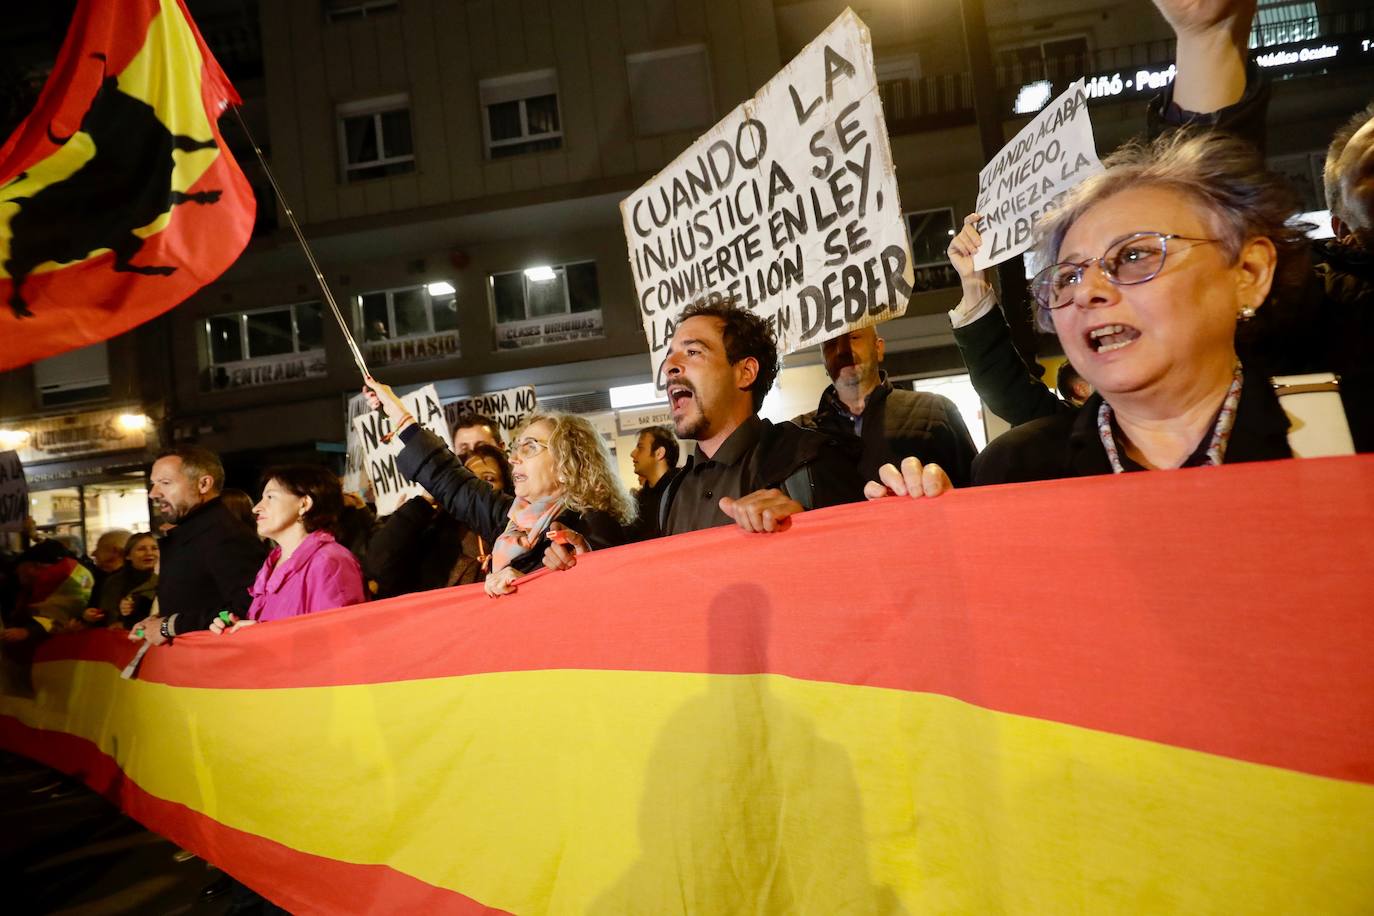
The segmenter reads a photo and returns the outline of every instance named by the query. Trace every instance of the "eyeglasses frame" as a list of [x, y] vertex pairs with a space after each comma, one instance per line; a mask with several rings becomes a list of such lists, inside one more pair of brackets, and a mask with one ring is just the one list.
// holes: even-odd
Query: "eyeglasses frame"
[[[1091, 266], [1097, 266], [1110, 283], [1116, 286], [1126, 286], [1139, 285], [1153, 280], [1163, 271], [1169, 252], [1169, 241], [1174, 239], [1198, 243], [1215, 243], [1221, 239], [1192, 237], [1174, 233], [1162, 233], [1157, 231], [1143, 230], [1124, 235], [1110, 243], [1101, 256], [1087, 259], [1081, 262], [1061, 261], [1050, 265], [1038, 272], [1031, 280], [1028, 287], [1028, 293], [1037, 306], [1048, 311], [1054, 311], [1068, 306], [1073, 300], [1072, 296], [1059, 305], [1051, 305], [1041, 299], [1036, 292], [1041, 277], [1058, 268], [1068, 266], [1074, 268], [1074, 284], [1081, 283], [1085, 273]], [[1140, 279], [1125, 281], [1119, 280], [1107, 265], [1106, 257], [1109, 252], [1135, 239], [1155, 236], [1161, 240], [1160, 266], [1152, 273]]]

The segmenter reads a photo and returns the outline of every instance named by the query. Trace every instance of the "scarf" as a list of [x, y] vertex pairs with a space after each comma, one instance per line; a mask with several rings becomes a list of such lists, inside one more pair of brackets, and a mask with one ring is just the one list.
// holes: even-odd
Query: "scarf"
[[491, 550], [492, 572], [497, 572], [507, 567], [516, 559], [531, 550], [551, 523], [564, 510], [563, 501], [560, 493], [531, 500], [518, 496], [511, 506], [508, 525], [502, 534], [496, 538]]

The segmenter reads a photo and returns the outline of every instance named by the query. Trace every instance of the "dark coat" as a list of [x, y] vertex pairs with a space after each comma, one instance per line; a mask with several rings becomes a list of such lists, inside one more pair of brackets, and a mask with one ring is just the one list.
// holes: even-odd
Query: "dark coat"
[[[780, 489], [808, 510], [863, 500], [863, 482], [856, 470], [859, 454], [858, 442], [852, 434], [844, 438], [801, 427], [793, 422], [774, 423], [761, 419], [763, 429], [758, 442], [748, 459], [741, 496], [764, 489]], [[679, 473], [673, 479], [663, 497], [659, 512], [659, 531], [667, 531], [672, 502], [687, 474]]]
[[[476, 538], [468, 527], [422, 497], [415, 497], [405, 503], [379, 526], [367, 546], [364, 568], [368, 579], [375, 580], [378, 586], [376, 597], [382, 598], [445, 587], [464, 552], [465, 543]], [[479, 560], [472, 556], [453, 584], [463, 586], [483, 579]]]
[[[126, 562], [121, 568], [107, 575], [101, 586], [98, 599], [93, 592], [92, 606], [101, 609], [106, 614], [99, 626], [129, 620], [120, 616], [119, 605], [123, 599], [144, 585], [156, 574], [151, 570], [139, 571]], [[148, 615], [145, 607], [140, 617]]]
[[[402, 431], [401, 438], [405, 444], [397, 460], [398, 470], [408, 479], [420, 485], [454, 518], [466, 525], [491, 544], [506, 529], [514, 496], [496, 491], [468, 470], [442, 439], [420, 426], [412, 425]], [[627, 543], [631, 538], [628, 530], [607, 513], [599, 510], [580, 512], [566, 510], [554, 520], [583, 535], [593, 550]], [[522, 574], [540, 568], [548, 542], [542, 538], [532, 549], [516, 558], [510, 565]]]
[[[1102, 397], [1095, 393], [1080, 410], [1043, 418], [1015, 427], [988, 445], [975, 460], [973, 470], [975, 485], [1008, 483], [1107, 474], [1113, 473], [1096, 425]], [[1289, 423], [1266, 374], [1247, 371], [1230, 438], [1224, 455], [1223, 464], [1292, 458], [1287, 438]], [[1342, 397], [1357, 451], [1374, 451], [1374, 398], [1367, 389], [1347, 389], [1343, 383]]]
[[227, 610], [241, 618], [245, 618], [252, 599], [248, 592], [268, 552], [256, 535], [216, 498], [194, 509], [161, 542], [160, 575], [157, 588], [159, 611], [163, 617], [178, 615], [174, 625], [176, 633], [207, 629], [220, 610]]
[[645, 485], [635, 492], [637, 507], [637, 517], [632, 529], [634, 540], [646, 540], [663, 536], [663, 530], [659, 524], [660, 509], [671, 482], [680, 472], [680, 468], [674, 467], [668, 469], [655, 485]]
[[[889, 463], [896, 465], [907, 456], [915, 456], [923, 463], [935, 463], [945, 470], [956, 487], [968, 486], [971, 478], [971, 465], [977, 449], [958, 409], [952, 401], [940, 395], [894, 388], [883, 372], [880, 383], [869, 396], [864, 407], [858, 470], [862, 481], [877, 480], [879, 467]], [[837, 392], [832, 384], [822, 396], [817, 410], [796, 418], [798, 425], [840, 437], [854, 435], [852, 421], [841, 408]]]
[[1076, 408], [1055, 395], [1023, 360], [1014, 345], [1010, 330], [1000, 307], [996, 307], [972, 323], [952, 330], [962, 358], [970, 373], [970, 382], [991, 411], [1014, 427], [1038, 418], [1073, 412]]

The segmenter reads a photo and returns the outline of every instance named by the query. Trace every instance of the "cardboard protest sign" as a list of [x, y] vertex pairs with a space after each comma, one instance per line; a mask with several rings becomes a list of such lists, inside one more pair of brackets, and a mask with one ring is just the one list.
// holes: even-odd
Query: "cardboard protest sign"
[[700, 298], [731, 296], [773, 324], [782, 352], [791, 352], [843, 332], [904, 314], [914, 274], [872, 57], [869, 31], [848, 9], [751, 99], [741, 104], [661, 172], [620, 204], [641, 315], [656, 377], [682, 308]]
[[1087, 106], [1088, 99], [1083, 78], [1078, 80], [1037, 116], [980, 171], [976, 211], [984, 218], [979, 228], [984, 240], [974, 259], [974, 267], [981, 270], [1019, 255], [1030, 247], [1035, 224], [1067, 191], [1103, 169], [1096, 152]]
[[347, 401], [346, 444], [345, 469], [341, 479], [343, 492], [359, 494], [369, 501], [372, 501], [369, 493], [370, 483], [367, 476], [361, 435], [355, 427], [354, 420], [370, 411], [365, 395], [357, 394]]
[[22, 465], [16, 451], [0, 451], [0, 531], [23, 531], [29, 512], [29, 501], [27, 484]]
[[444, 405], [445, 416], [451, 429], [457, 429], [456, 419], [462, 414], [468, 412], [480, 414], [497, 422], [506, 438], [536, 409], [536, 397], [534, 386], [524, 386], [460, 399]]
[[[425, 492], [422, 488], [401, 476], [396, 465], [396, 458], [404, 445], [398, 437], [386, 443], [381, 439], [391, 431], [391, 424], [382, 412], [371, 411], [353, 419], [354, 428], [360, 438], [364, 456], [364, 467], [373, 487], [378, 517], [388, 515], [409, 499]], [[451, 441], [447, 423], [434, 385], [428, 385], [402, 396], [403, 403], [420, 424], [438, 435], [447, 443]]]

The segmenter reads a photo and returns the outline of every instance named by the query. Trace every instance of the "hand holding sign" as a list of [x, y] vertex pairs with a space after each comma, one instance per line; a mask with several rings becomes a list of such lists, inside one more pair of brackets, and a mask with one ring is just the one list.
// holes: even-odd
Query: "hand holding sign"
[[363, 392], [372, 410], [382, 409], [394, 427], [398, 428], [403, 420], [407, 417], [413, 418], [400, 397], [396, 395], [391, 387], [381, 383], [370, 376], [366, 376]]
[[[401, 397], [388, 386], [369, 376], [366, 380], [368, 387], [364, 394], [369, 404], [375, 405], [373, 411], [354, 418], [353, 425], [361, 443], [367, 475], [373, 485], [378, 516], [390, 514], [408, 499], [424, 493], [423, 489], [403, 477], [398, 470], [396, 460], [404, 445], [392, 432], [413, 421], [435, 433], [446, 443], [450, 441], [449, 430], [434, 385], [428, 385]], [[375, 412], [379, 406], [385, 415]]]
[[947, 250], [952, 265], [960, 277], [965, 299], [975, 299], [981, 296], [988, 286], [986, 271], [975, 268], [974, 263], [976, 256], [982, 245], [982, 237], [976, 225], [983, 219], [979, 213], [972, 213], [965, 217], [961, 231], [951, 242]]

